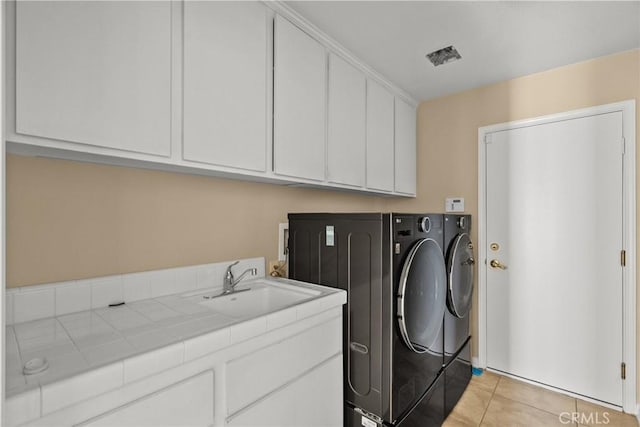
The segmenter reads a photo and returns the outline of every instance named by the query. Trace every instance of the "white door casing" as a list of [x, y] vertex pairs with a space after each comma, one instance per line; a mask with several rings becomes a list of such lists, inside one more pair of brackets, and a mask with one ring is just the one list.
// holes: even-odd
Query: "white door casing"
[[[479, 270], [478, 292], [479, 304], [479, 366], [496, 369], [573, 392], [622, 406], [626, 412], [636, 412], [635, 392], [635, 102], [619, 103], [493, 126], [479, 128]], [[586, 291], [584, 284], [593, 278], [599, 283], [617, 281], [618, 292], [603, 291], [603, 286]], [[603, 144], [598, 129], [612, 129], [613, 143]], [[602, 320], [596, 316], [606, 306], [617, 307], [617, 313]], [[558, 131], [578, 137], [576, 142], [553, 137]], [[508, 266], [505, 271], [488, 266], [493, 258]], [[559, 355], [569, 356], [572, 360], [560, 370]], [[626, 380], [620, 381], [620, 362], [626, 363]], [[620, 266], [620, 252], [626, 249], [627, 267]], [[528, 173], [532, 164], [542, 165], [538, 174]], [[529, 251], [511, 251], [510, 245], [526, 246]], [[501, 246], [497, 252], [488, 248], [495, 240]], [[555, 320], [549, 312], [565, 312]], [[598, 389], [599, 396], [593, 396], [588, 387]], [[605, 164], [619, 172], [606, 173]], [[508, 207], [495, 209], [495, 204], [508, 203]], [[518, 214], [512, 222], [507, 211]], [[580, 283], [580, 287], [572, 289], [570, 283]], [[501, 169], [500, 164], [509, 165], [509, 169]], [[619, 384], [617, 401], [615, 381]], [[540, 332], [552, 328], [552, 334]], [[582, 335], [572, 329], [584, 329]], [[544, 309], [544, 314], [530, 312]], [[502, 344], [498, 337], [507, 338]]]

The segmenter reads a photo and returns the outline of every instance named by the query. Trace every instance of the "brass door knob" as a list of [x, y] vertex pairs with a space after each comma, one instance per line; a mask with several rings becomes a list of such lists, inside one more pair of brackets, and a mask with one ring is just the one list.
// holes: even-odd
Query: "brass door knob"
[[490, 261], [490, 266], [493, 268], [498, 268], [504, 270], [508, 269], [507, 268], [507, 266], [502, 264], [499, 260], [494, 259]]

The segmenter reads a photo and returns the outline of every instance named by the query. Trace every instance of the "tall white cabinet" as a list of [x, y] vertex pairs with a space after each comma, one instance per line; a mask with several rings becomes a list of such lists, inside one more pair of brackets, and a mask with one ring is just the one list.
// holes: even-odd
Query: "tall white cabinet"
[[359, 187], [365, 187], [365, 167], [366, 157], [365, 153], [366, 107], [366, 78], [362, 72], [335, 54], [331, 54], [329, 58], [328, 95], [328, 137], [327, 142], [328, 180], [332, 182]]
[[415, 108], [404, 101], [396, 97], [395, 102], [395, 179], [394, 190], [399, 193], [415, 195], [416, 191], [416, 112]]
[[320, 181], [325, 180], [326, 96], [326, 67], [327, 55], [323, 46], [295, 25], [276, 14], [274, 29], [274, 169], [277, 174]]
[[373, 80], [367, 80], [366, 127], [366, 183], [368, 188], [390, 192], [394, 190], [394, 137], [394, 95]]
[[16, 3], [15, 76], [15, 131], [20, 134], [160, 156], [170, 156], [171, 90], [171, 2], [113, 2], [103, 1], [73, 2], [22, 1]]
[[267, 109], [268, 71], [268, 33], [271, 29], [267, 20], [267, 8], [259, 2], [208, 2], [188, 1], [184, 3], [183, 92], [183, 156], [185, 160], [223, 166], [265, 172], [267, 167], [268, 115]]

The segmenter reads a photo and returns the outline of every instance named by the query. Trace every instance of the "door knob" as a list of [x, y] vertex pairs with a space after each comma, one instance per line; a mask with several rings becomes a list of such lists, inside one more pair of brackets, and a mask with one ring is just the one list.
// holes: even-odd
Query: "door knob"
[[507, 266], [502, 264], [501, 263], [499, 260], [494, 259], [490, 261], [490, 266], [493, 268], [498, 268], [504, 270], [508, 269], [507, 268]]

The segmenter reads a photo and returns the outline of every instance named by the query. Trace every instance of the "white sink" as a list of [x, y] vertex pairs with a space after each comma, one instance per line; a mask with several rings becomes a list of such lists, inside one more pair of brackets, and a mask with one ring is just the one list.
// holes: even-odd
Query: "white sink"
[[267, 314], [312, 298], [322, 293], [316, 290], [283, 285], [277, 286], [269, 284], [263, 284], [259, 282], [255, 282], [244, 286], [250, 289], [238, 292], [227, 295], [219, 296], [208, 299], [205, 297], [198, 303], [227, 316], [238, 318], [249, 318]]

